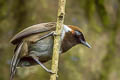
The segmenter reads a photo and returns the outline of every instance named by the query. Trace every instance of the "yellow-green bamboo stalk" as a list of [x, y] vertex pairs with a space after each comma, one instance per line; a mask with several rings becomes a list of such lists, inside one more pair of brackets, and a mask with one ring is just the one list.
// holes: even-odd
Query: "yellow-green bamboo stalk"
[[50, 79], [51, 80], [56, 80], [58, 68], [59, 55], [60, 51], [61, 43], [61, 38], [60, 37], [63, 29], [63, 25], [65, 12], [65, 8], [66, 0], [59, 0], [58, 11], [57, 21], [56, 26], [56, 33], [58, 35], [54, 37], [54, 44], [53, 51], [52, 64], [52, 71], [56, 74], [51, 74]]

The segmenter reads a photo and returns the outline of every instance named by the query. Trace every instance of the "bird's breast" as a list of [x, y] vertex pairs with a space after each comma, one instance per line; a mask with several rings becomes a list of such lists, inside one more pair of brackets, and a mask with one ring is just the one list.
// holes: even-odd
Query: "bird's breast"
[[48, 60], [52, 58], [53, 48], [53, 36], [49, 36], [51, 37], [48, 37], [42, 40], [40, 40], [34, 43], [30, 44], [28, 48], [29, 52], [29, 55], [34, 54], [32, 55], [38, 56], [40, 61], [43, 62]]

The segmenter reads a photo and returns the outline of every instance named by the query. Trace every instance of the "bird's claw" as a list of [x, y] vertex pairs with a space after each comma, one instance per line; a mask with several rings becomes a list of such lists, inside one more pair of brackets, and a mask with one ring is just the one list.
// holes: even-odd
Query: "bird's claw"
[[50, 74], [54, 74], [56, 73], [51, 70], [47, 70], [47, 72], [49, 72]]
[[58, 34], [54, 31], [53, 35], [56, 36], [61, 36]]
[[51, 70], [47, 70], [47, 72], [49, 72], [51, 74], [56, 74], [57, 79], [58, 77], [58, 75], [54, 72]]

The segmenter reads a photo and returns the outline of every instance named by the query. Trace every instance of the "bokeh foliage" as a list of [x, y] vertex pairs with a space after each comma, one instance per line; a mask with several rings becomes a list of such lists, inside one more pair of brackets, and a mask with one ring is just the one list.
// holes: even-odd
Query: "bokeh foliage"
[[[120, 80], [120, 1], [118, 0], [67, 0], [66, 9], [65, 24], [75, 25], [80, 27], [82, 29], [87, 41], [91, 44], [92, 48], [90, 49], [87, 48], [81, 45], [78, 45], [74, 47], [66, 53], [60, 56], [59, 69], [59, 76], [58, 80]], [[43, 22], [45, 22], [56, 21], [57, 9], [58, 4], [57, 0], [0, 0], [0, 53], [0, 80], [8, 80], [9, 76], [9, 66], [10, 60], [13, 54], [13, 52], [14, 46], [9, 43], [9, 41], [12, 37], [15, 34], [21, 30], [29, 26]], [[33, 66], [35, 67], [23, 68], [18, 69], [18, 72], [15, 78], [15, 80], [49, 80], [50, 75], [43, 70], [40, 66]], [[46, 66], [50, 68], [50, 65], [51, 61], [47, 62], [49, 63], [45, 63]]]

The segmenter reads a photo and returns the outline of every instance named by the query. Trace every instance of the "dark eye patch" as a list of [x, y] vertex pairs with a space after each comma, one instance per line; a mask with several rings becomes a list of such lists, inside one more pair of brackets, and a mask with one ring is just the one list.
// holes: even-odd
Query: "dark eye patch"
[[85, 41], [83, 34], [79, 31], [75, 31], [75, 36], [77, 39]]

